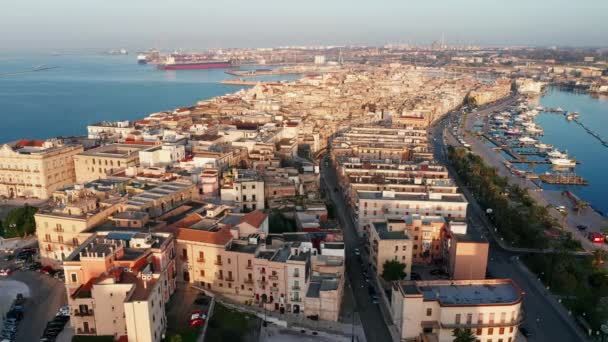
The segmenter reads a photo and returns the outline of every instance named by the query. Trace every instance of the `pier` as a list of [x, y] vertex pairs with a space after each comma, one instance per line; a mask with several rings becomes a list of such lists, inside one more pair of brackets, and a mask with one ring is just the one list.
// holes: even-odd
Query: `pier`
[[232, 85], [251, 86], [255, 86], [260, 81], [249, 81], [241, 79], [233, 79], [229, 80], [224, 80], [220, 81], [221, 84]]
[[541, 174], [539, 176], [540, 180], [547, 184], [566, 185], [588, 185], [588, 182], [580, 176], [573, 174]]

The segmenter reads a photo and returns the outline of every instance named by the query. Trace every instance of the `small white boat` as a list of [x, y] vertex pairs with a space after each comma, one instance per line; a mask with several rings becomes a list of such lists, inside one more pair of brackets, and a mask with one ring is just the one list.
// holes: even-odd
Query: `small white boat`
[[547, 155], [552, 158], [559, 158], [563, 159], [568, 157], [567, 154], [564, 153], [559, 151], [560, 150], [553, 150], [549, 152], [548, 151]]
[[570, 159], [562, 158], [551, 158], [550, 161], [553, 164], [551, 165], [562, 167], [572, 167], [576, 166], [576, 161]]

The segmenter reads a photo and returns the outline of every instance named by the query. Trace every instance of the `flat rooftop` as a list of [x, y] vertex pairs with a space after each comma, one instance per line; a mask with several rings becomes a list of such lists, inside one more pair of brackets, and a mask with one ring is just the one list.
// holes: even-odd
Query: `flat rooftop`
[[410, 281], [398, 282], [398, 285], [404, 295], [421, 295], [425, 301], [437, 301], [443, 306], [491, 305], [509, 304], [514, 303], [522, 299], [521, 292], [518, 286], [508, 279], [491, 279], [487, 280], [469, 280], [453, 281], [447, 280], [431, 281]]
[[410, 236], [404, 231], [388, 231], [387, 224], [386, 222], [373, 222], [373, 225], [379, 236], [383, 240], [409, 240]]
[[365, 191], [359, 190], [357, 192], [359, 199], [370, 200], [383, 200], [392, 201], [396, 200], [409, 201], [440, 202], [447, 202], [466, 203], [465, 198], [460, 194], [437, 193], [432, 196], [426, 193], [417, 194], [413, 193], [395, 193], [392, 195], [387, 195], [380, 191]]

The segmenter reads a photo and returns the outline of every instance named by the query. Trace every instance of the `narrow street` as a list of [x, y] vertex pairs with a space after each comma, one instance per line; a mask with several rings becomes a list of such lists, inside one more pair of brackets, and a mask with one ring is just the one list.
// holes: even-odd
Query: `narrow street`
[[367, 284], [363, 276], [363, 267], [360, 261], [354, 256], [354, 249], [357, 248], [363, 249], [359, 245], [359, 240], [357, 236], [351, 211], [346, 205], [342, 196], [342, 191], [333, 191], [338, 185], [334, 169], [330, 166], [325, 168], [321, 162], [322, 174], [321, 179], [328, 195], [335, 204], [339, 223], [343, 230], [346, 247], [346, 267], [347, 275], [353, 288], [356, 305], [356, 310], [364, 329], [365, 335], [368, 342], [384, 342], [392, 340], [391, 334], [380, 310], [379, 304], [373, 304], [367, 289]]

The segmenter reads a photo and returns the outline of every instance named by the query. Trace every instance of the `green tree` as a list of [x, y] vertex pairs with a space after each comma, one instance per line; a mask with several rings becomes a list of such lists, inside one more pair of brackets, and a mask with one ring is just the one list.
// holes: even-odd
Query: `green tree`
[[384, 262], [383, 267], [382, 278], [386, 281], [394, 281], [403, 279], [407, 275], [404, 271], [406, 265], [396, 260], [388, 260]]
[[473, 334], [472, 330], [467, 328], [468, 329], [454, 329], [453, 332], [452, 336], [454, 337], [454, 342], [475, 342], [477, 337]]
[[593, 260], [592, 262], [593, 266], [597, 267], [598, 269], [603, 264], [606, 258], [606, 252], [602, 249], [596, 249], [593, 253]]
[[26, 205], [23, 207], [16, 208], [10, 211], [2, 223], [3, 235], [6, 238], [19, 237], [34, 234], [36, 229], [34, 215], [37, 211], [37, 208]]
[[174, 334], [176, 335], [172, 335], [169, 340], [171, 342], [182, 342], [182, 338], [180, 334]]

